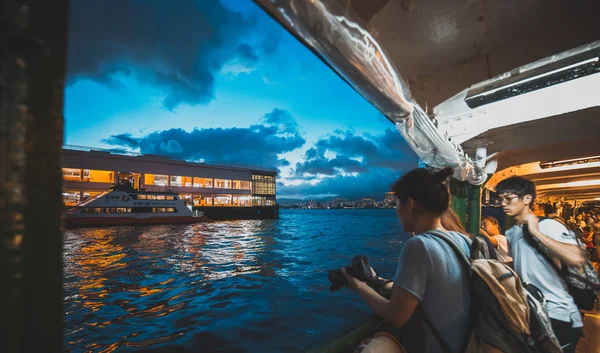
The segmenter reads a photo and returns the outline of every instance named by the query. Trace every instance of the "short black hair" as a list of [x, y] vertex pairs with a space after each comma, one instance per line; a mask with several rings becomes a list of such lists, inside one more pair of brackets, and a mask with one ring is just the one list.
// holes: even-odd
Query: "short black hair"
[[400, 178], [392, 185], [391, 190], [400, 201], [404, 202], [410, 198], [424, 207], [426, 211], [441, 215], [448, 209], [450, 201], [450, 194], [447, 186], [444, 181], [453, 174], [453, 169], [448, 167], [437, 172], [433, 172], [423, 168], [413, 169]]
[[532, 195], [532, 200], [529, 206], [533, 208], [536, 197], [536, 188], [534, 183], [529, 180], [522, 177], [514, 176], [501, 181], [496, 187], [496, 191], [498, 195], [505, 193], [514, 194], [518, 196], [521, 200], [525, 195]]

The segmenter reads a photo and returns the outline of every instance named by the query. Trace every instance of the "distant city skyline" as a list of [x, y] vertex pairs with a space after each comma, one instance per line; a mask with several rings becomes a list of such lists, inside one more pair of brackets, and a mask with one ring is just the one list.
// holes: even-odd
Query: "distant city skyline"
[[[303, 199], [341, 196], [357, 198], [383, 194], [402, 172], [416, 166], [416, 157], [390, 122], [307, 49], [250, 1], [183, 0], [177, 3], [177, 7], [155, 0], [130, 5], [114, 0], [108, 0], [99, 5], [92, 2], [75, 2], [71, 3], [67, 87], [65, 93], [65, 144], [171, 156], [181, 159], [223, 163], [246, 164], [279, 169], [278, 199]], [[111, 26], [105, 26], [109, 18]]]

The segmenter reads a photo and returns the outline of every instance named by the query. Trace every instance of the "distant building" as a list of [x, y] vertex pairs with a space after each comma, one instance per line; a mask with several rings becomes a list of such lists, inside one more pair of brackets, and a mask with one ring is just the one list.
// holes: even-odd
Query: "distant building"
[[371, 198], [364, 198], [360, 200], [360, 206], [363, 207], [373, 207], [375, 204], [375, 199]]
[[[263, 168], [186, 162], [161, 156], [134, 154], [117, 154], [103, 150], [66, 145], [63, 149], [63, 176], [64, 182], [63, 199], [65, 206], [72, 206], [108, 190], [111, 186], [128, 180], [135, 189], [161, 192], [168, 191], [175, 192], [191, 206], [204, 212], [211, 219], [264, 218], [273, 218], [269, 215], [276, 214], [276, 170]], [[256, 207], [267, 208], [259, 210], [249, 210]], [[224, 208], [231, 210], [238, 209], [240, 211], [227, 212]]]

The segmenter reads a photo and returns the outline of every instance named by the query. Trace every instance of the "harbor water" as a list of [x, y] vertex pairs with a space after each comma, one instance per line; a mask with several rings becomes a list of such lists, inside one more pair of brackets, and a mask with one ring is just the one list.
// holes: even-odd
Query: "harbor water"
[[300, 352], [326, 341], [370, 317], [369, 310], [356, 294], [345, 289], [333, 293], [328, 290], [327, 270], [349, 265], [352, 256], [364, 253], [382, 276], [391, 278], [402, 241], [406, 239], [393, 209], [350, 210], [281, 210], [279, 220], [235, 221], [186, 225], [119, 227], [71, 230], [66, 232], [64, 246], [64, 276], [66, 348], [71, 352]]

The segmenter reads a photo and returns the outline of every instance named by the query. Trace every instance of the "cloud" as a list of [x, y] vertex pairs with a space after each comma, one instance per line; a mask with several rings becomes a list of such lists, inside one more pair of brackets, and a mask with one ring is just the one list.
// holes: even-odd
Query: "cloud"
[[106, 0], [102, 1], [72, 1], [70, 9], [68, 68], [68, 83], [73, 83], [80, 79], [90, 79], [111, 85], [118, 85], [114, 75], [127, 75], [160, 88], [164, 96], [163, 104], [165, 108], [171, 110], [183, 103], [194, 105], [210, 102], [214, 97], [215, 74], [219, 72], [229, 63], [233, 63], [237, 70], [246, 72], [258, 64], [261, 56], [270, 55], [277, 50], [277, 38], [270, 35], [261, 42], [252, 45], [246, 39], [256, 25], [256, 20], [224, 7], [220, 1], [181, 0], [174, 4], [161, 0]]
[[305, 161], [296, 165], [295, 173], [298, 175], [310, 174], [315, 175], [321, 174], [330, 176], [339, 174], [339, 170], [342, 170], [347, 173], [363, 173], [368, 171], [368, 168], [360, 162], [345, 156], [337, 156], [331, 159], [321, 158]]
[[[374, 168], [385, 168], [396, 171], [405, 169], [414, 163], [416, 157], [398, 133], [391, 129], [386, 129], [382, 135], [374, 135], [366, 134], [362, 136], [357, 135], [352, 131], [341, 131], [337, 130], [332, 134], [319, 140], [305, 152], [305, 160], [295, 165], [295, 176], [302, 176], [306, 174], [315, 175], [321, 174], [326, 175], [334, 175], [342, 173], [365, 173]], [[335, 158], [327, 158], [325, 152], [331, 152], [335, 154]]]
[[393, 182], [405, 171], [417, 167], [417, 157], [398, 133], [392, 129], [387, 129], [381, 134], [376, 135], [370, 134], [357, 135], [353, 130], [342, 131], [336, 129], [333, 133], [315, 142], [313, 146], [306, 150], [303, 161], [296, 163], [291, 178], [283, 181], [278, 187], [278, 196], [285, 198], [303, 199], [324, 196], [342, 196], [351, 198], [370, 197], [382, 197]]
[[279, 109], [275, 109], [263, 117], [260, 124], [255, 124], [245, 128], [196, 128], [189, 132], [182, 129], [172, 129], [154, 132], [142, 137], [134, 137], [130, 134], [123, 134], [113, 135], [102, 141], [110, 145], [138, 149], [144, 154], [163, 155], [185, 160], [203, 160], [208, 163], [212, 162], [242, 164], [274, 168], [288, 166], [290, 161], [278, 158], [280, 154], [292, 151], [303, 146], [305, 142], [304, 138], [300, 135], [297, 124], [289, 112]]
[[324, 195], [333, 196], [340, 196], [350, 198], [375, 197], [382, 199], [385, 193], [390, 190], [391, 184], [404, 172], [400, 170], [396, 171], [385, 169], [378, 169], [353, 176], [349, 175], [344, 176], [340, 175], [330, 178], [325, 178], [315, 185], [309, 183], [305, 183], [298, 185], [287, 185], [279, 184], [277, 188], [278, 197], [284, 198], [305, 199], [320, 197]]
[[114, 135], [108, 138], [103, 140], [103, 142], [104, 142], [111, 145], [118, 145], [128, 147], [132, 149], [136, 149], [139, 148], [140, 141], [129, 133], [124, 133], [122, 134]]

